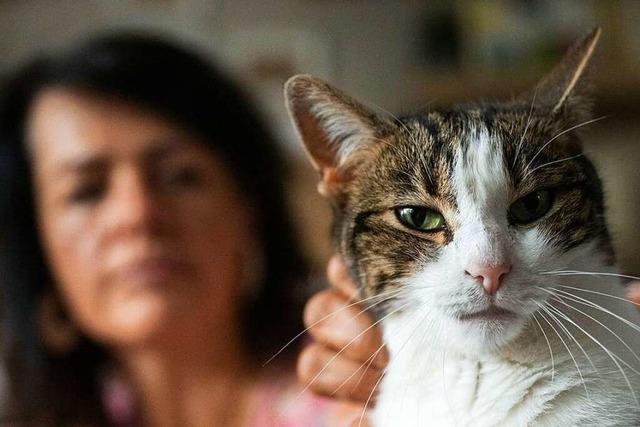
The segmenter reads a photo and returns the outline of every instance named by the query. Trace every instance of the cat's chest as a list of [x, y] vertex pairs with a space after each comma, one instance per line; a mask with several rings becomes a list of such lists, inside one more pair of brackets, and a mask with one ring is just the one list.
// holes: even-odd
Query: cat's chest
[[440, 360], [433, 359], [427, 363], [416, 360], [414, 364], [392, 367], [385, 377], [381, 392], [380, 406], [377, 411], [378, 419], [383, 419], [376, 426], [398, 425], [403, 426], [468, 426], [525, 425], [543, 411], [546, 404], [565, 388], [558, 382], [552, 383], [549, 371], [544, 369], [535, 369], [490, 361], [476, 361], [456, 359], [447, 359], [445, 354]]
[[392, 360], [382, 384], [374, 419], [375, 427], [392, 426], [414, 427], [423, 426], [472, 426], [476, 427], [501, 426], [528, 426], [548, 409], [559, 396], [569, 390], [575, 391], [576, 396], [582, 399], [581, 379], [572, 368], [571, 361], [564, 358], [557, 360], [553, 371], [547, 363], [538, 363], [545, 355], [531, 353], [531, 363], [512, 362], [495, 356], [461, 356], [446, 352], [446, 339], [420, 337], [403, 331], [409, 328], [392, 321], [385, 324], [385, 338], [391, 354]]

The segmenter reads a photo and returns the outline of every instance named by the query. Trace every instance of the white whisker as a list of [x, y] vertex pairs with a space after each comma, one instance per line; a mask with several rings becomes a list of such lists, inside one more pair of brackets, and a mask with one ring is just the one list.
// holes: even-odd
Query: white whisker
[[385, 368], [379, 379], [375, 383], [373, 388], [367, 399], [359, 420], [358, 427], [361, 427], [369, 404], [373, 396], [384, 376], [387, 370], [387, 368]]
[[551, 379], [553, 382], [555, 375], [555, 365], [553, 351], [548, 338], [537, 318], [536, 313], [533, 313], [533, 318], [536, 323], [541, 331], [543, 335], [548, 346], [549, 351], [550, 355], [551, 365], [552, 370]]
[[410, 305], [408, 302], [395, 309], [373, 323], [368, 327], [362, 331], [345, 345], [334, 355], [333, 355], [320, 371], [316, 374], [295, 398], [287, 405], [287, 409], [293, 405], [313, 384], [344, 351], [352, 344], [356, 341], [362, 336], [381, 322]]
[[[569, 347], [564, 340], [559, 332], [556, 330], [556, 334], [559, 338], [566, 349], [575, 366], [585, 391], [587, 398], [590, 398], [589, 392], [585, 381], [576, 359], [575, 358]], [[560, 321], [547, 307], [536, 302], [537, 305], [550, 316], [550, 318], [556, 322], [558, 326], [565, 330], [564, 326]], [[540, 312], [541, 316], [544, 318], [551, 327], [551, 323], [546, 319], [544, 315]]]
[[575, 290], [584, 292], [598, 295], [607, 297], [621, 301], [633, 305], [640, 307], [640, 303], [637, 303], [628, 299], [614, 295], [611, 295], [606, 293], [575, 287], [564, 285], [555, 285], [556, 287], [560, 287]]
[[579, 128], [587, 125], [604, 119], [610, 117], [607, 115], [601, 116], [581, 123], [564, 130], [557, 134], [545, 143], [536, 153], [528, 163], [525, 168], [525, 170], [528, 170], [532, 163], [545, 148], [555, 140], [565, 134]]
[[353, 378], [360, 370], [364, 369], [358, 381], [354, 386], [352, 390], [356, 388], [361, 382], [366, 372], [370, 367], [377, 356], [385, 347], [384, 343], [377, 348], [377, 350], [370, 356], [346, 379], [331, 393], [332, 397]]
[[629, 279], [634, 280], [640, 280], [640, 277], [636, 276], [607, 272], [592, 272], [573, 270], [558, 270], [554, 271], [547, 271], [537, 273], [543, 275], [550, 275], [567, 276], [578, 275], [601, 276], [616, 277]]
[[530, 108], [526, 125], [515, 152], [513, 163], [511, 167], [515, 168], [520, 151], [525, 137], [529, 128], [532, 118], [532, 114], [534, 107], [535, 102], [537, 95], [537, 87], [532, 98], [531, 108]]
[[555, 290], [567, 296], [564, 298], [568, 298], [575, 302], [579, 303], [598, 310], [610, 315], [619, 320], [637, 332], [640, 332], [640, 326], [617, 314], [588, 299], [580, 297], [571, 293], [557, 289]]
[[[267, 365], [271, 362], [290, 346], [294, 342], [312, 328], [333, 316], [349, 308], [377, 298], [384, 297], [390, 295], [394, 295], [394, 293], [398, 293], [402, 290], [392, 290], [394, 291], [385, 292], [353, 302], [343, 307], [324, 316], [320, 319], [304, 329], [292, 338], [262, 365], [263, 367]], [[376, 305], [385, 301], [384, 299], [376, 304], [368, 307], [367, 310]], [[362, 310], [359, 314], [363, 314]]]
[[572, 324], [588, 337], [602, 349], [610, 358], [614, 363], [623, 377], [625, 382], [628, 387], [633, 398], [637, 405], [640, 409], [640, 403], [634, 390], [629, 380], [627, 375], [622, 368], [621, 363], [631, 370], [636, 374], [640, 374], [639, 372], [605, 346], [597, 339], [574, 321], [559, 310], [555, 309], [555, 310], [559, 315]]
[[557, 301], [597, 323], [610, 333], [623, 344], [636, 359], [640, 362], [640, 357], [636, 353], [621, 337], [608, 327], [594, 317], [575, 307], [562, 300], [557, 294], [553, 298]]
[[588, 362], [595, 372], [599, 374], [599, 372], [592, 360], [588, 354], [580, 343], [571, 332], [568, 328], [563, 325], [562, 324], [563, 329], [565, 332], [573, 341], [578, 347]]
[[567, 161], [580, 157], [585, 156], [583, 155], [585, 154], [581, 153], [576, 155], [556, 160], [545, 163], [534, 168], [529, 170], [523, 177], [523, 180], [527, 178], [529, 175], [542, 168], [550, 165]]

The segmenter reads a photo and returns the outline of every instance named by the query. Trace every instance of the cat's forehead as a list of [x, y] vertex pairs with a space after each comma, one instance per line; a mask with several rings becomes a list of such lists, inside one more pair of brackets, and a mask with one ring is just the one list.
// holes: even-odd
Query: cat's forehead
[[[576, 137], [572, 135], [564, 135], [564, 131], [569, 125], [546, 109], [523, 103], [505, 103], [501, 104], [480, 104], [449, 110], [435, 110], [402, 117], [397, 135], [397, 143], [410, 153], [407, 157], [416, 154], [433, 163], [448, 163], [450, 171], [456, 157], [477, 149], [481, 142], [488, 145], [492, 150], [500, 151], [510, 174], [517, 175], [539, 162], [547, 162], [576, 150], [576, 144], [564, 144], [560, 141]], [[549, 146], [547, 142], [559, 136], [563, 136], [555, 143]], [[523, 161], [534, 159], [533, 165]]]
[[478, 132], [485, 132], [492, 139], [500, 140], [502, 146], [520, 144], [520, 137], [529, 135], [529, 145], [537, 143], [537, 137], [555, 133], [562, 127], [562, 123], [552, 116], [547, 109], [535, 108], [524, 103], [518, 104], [505, 104], [472, 105], [450, 110], [439, 110], [423, 112], [401, 118], [404, 130], [412, 134], [415, 143], [416, 137], [425, 142], [429, 142], [440, 145], [442, 149], [454, 151], [460, 147], [464, 148], [478, 141]]
[[[375, 166], [377, 179], [376, 185], [381, 187], [381, 194], [399, 194], [397, 202], [402, 202], [402, 194], [407, 194], [409, 199], [417, 193], [423, 194], [423, 198], [435, 197], [455, 203], [454, 183], [457, 169], [471, 167], [485, 169], [489, 167], [495, 172], [503, 173], [509, 182], [509, 187], [522, 191], [532, 190], [542, 185], [554, 185], [564, 177], [577, 176], [581, 167], [572, 161], [563, 161], [581, 152], [578, 145], [559, 140], [572, 137], [566, 134], [552, 145], [546, 143], [568, 126], [552, 116], [547, 110], [534, 108], [529, 104], [514, 104], [479, 105], [451, 110], [438, 110], [400, 117], [392, 143], [386, 144]], [[460, 165], [461, 159], [476, 160], [473, 165]], [[367, 179], [368, 188], [373, 180]]]

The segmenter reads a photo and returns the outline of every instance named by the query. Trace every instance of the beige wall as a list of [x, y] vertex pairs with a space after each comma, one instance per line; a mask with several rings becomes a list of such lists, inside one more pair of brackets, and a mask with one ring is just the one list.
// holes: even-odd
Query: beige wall
[[609, 224], [611, 232], [618, 254], [619, 263], [628, 274], [640, 275], [640, 121], [634, 121], [630, 118], [626, 120], [618, 120], [611, 118], [603, 121], [601, 125], [595, 126], [586, 136], [586, 152], [594, 161], [603, 179]]

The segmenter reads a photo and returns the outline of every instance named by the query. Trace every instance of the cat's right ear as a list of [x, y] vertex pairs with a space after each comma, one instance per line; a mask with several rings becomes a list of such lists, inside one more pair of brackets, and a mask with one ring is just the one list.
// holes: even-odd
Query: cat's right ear
[[288, 80], [285, 85], [286, 104], [291, 118], [312, 164], [321, 175], [321, 181], [318, 187], [320, 193], [328, 197], [335, 197], [339, 195], [345, 183], [349, 180], [352, 167], [362, 160], [378, 137], [377, 132], [382, 124], [382, 120], [355, 100], [319, 79], [308, 75], [296, 75]]

